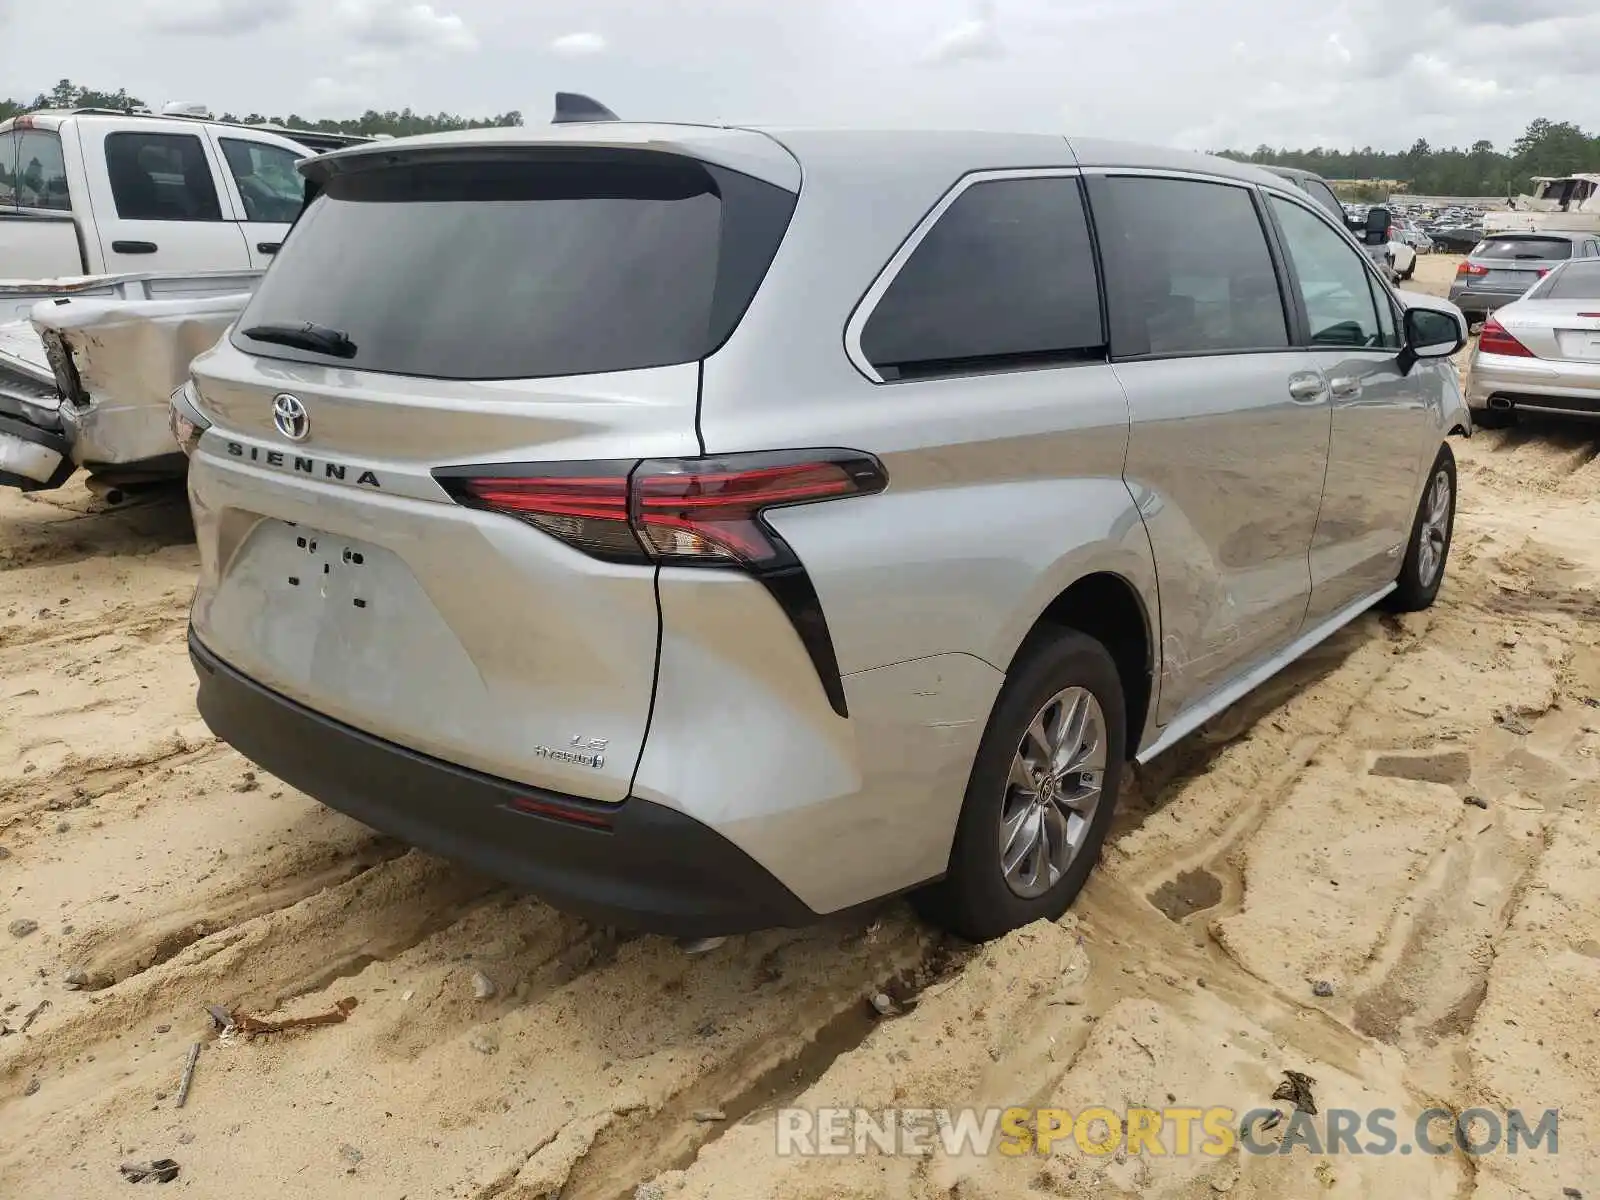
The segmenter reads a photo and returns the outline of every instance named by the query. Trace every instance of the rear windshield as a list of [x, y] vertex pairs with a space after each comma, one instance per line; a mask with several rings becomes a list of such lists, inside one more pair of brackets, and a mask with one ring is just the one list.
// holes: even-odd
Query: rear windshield
[[1472, 258], [1492, 260], [1564, 260], [1571, 257], [1572, 243], [1565, 239], [1533, 237], [1496, 237], [1484, 240], [1472, 253]]
[[[470, 161], [400, 163], [335, 175], [300, 219], [236, 326], [233, 344], [258, 356], [333, 364], [384, 373], [459, 380], [529, 378], [621, 371], [696, 361], [714, 351], [732, 332], [768, 269], [794, 209], [795, 195], [744, 175], [679, 157], [643, 152], [581, 157], [568, 150], [560, 159], [527, 155]], [[269, 326], [302, 326], [308, 322], [347, 338], [338, 356], [248, 337], [244, 331]]]
[[1591, 300], [1600, 305], [1600, 260], [1590, 259], [1571, 264], [1557, 271], [1539, 284], [1529, 295], [1529, 299], [1578, 300]]

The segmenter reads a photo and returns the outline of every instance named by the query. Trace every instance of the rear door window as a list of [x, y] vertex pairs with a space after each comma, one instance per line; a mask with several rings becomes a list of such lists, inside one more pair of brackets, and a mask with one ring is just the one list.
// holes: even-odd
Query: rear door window
[[256, 141], [225, 137], [219, 140], [230, 171], [238, 188], [247, 221], [286, 224], [294, 221], [303, 203], [304, 181], [295, 168], [299, 156], [284, 148]]
[[1281, 228], [1309, 321], [1310, 343], [1313, 347], [1374, 348], [1387, 346], [1386, 333], [1379, 321], [1371, 274], [1361, 253], [1318, 217], [1297, 204], [1274, 195], [1269, 200]]
[[57, 211], [71, 211], [71, 206], [66, 171], [60, 138], [54, 131], [26, 130], [20, 132], [17, 139], [15, 178], [16, 203], [20, 208]]
[[[787, 228], [796, 196], [740, 173], [678, 157], [649, 152], [565, 153], [556, 158], [537, 154], [446, 162], [412, 161], [335, 173], [299, 220], [236, 326], [235, 345], [260, 356], [329, 363], [382, 373], [462, 380], [532, 378], [624, 371], [698, 361], [729, 337], [762, 281]], [[340, 355], [248, 337], [248, 330], [309, 322], [339, 331], [347, 340]]]
[[105, 151], [109, 180], [118, 217], [124, 220], [174, 221], [219, 221], [223, 219], [210, 160], [198, 135], [116, 131], [105, 138]]
[[860, 345], [862, 356], [887, 380], [1060, 364], [1105, 357], [1105, 337], [1092, 247], [1079, 180], [1073, 176], [979, 181], [964, 189], [931, 227], [899, 270], [862, 327]]
[[1098, 179], [1091, 194], [1106, 272], [1106, 288], [1112, 323], [1112, 351], [1117, 357], [1172, 356], [1286, 349], [1289, 345], [1288, 320], [1266, 235], [1249, 189], [1237, 186], [1167, 178], [1128, 176]]
[[1538, 237], [1492, 237], [1484, 240], [1474, 251], [1472, 257], [1488, 260], [1524, 261], [1547, 260], [1565, 260], [1572, 256], [1572, 242], [1566, 239]]

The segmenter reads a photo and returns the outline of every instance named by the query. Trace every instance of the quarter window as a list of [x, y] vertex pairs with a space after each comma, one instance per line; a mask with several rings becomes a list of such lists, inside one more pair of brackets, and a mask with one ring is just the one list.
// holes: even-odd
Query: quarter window
[[66, 172], [60, 139], [56, 133], [42, 130], [27, 130], [17, 136], [16, 160], [14, 185], [17, 205], [22, 208], [62, 211], [71, 211]]
[[1387, 345], [1375, 305], [1370, 274], [1363, 255], [1318, 217], [1293, 203], [1273, 195], [1270, 201], [1283, 232], [1309, 322], [1311, 346], [1381, 348]]
[[1113, 353], [1118, 357], [1173, 356], [1288, 348], [1289, 336], [1282, 296], [1265, 233], [1248, 189], [1189, 180], [1129, 176], [1108, 178], [1096, 184], [1093, 199], [1106, 273], [1106, 289], [1111, 313]]
[[1104, 357], [1106, 345], [1094, 261], [1079, 181], [1065, 176], [984, 181], [966, 188], [934, 224], [898, 272], [863, 327], [860, 341], [863, 355], [887, 380], [1057, 364]]
[[210, 164], [199, 137], [185, 134], [125, 132], [109, 134], [105, 141], [107, 167], [118, 217], [125, 220], [183, 221], [221, 221], [222, 215]]

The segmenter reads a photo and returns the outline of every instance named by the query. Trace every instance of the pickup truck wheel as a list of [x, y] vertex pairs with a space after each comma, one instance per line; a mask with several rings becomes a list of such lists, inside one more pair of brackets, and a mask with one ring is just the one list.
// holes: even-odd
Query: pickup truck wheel
[[1113, 659], [1100, 643], [1076, 631], [1062, 630], [1034, 638], [1016, 663], [1001, 692], [976, 755], [945, 878], [912, 899], [930, 921], [970, 941], [985, 941], [1038, 919], [1058, 919], [1074, 901], [1095, 864], [1112, 817], [1123, 768], [1126, 743], [1126, 712], [1121, 681]]
[[1395, 590], [1385, 600], [1390, 611], [1417, 611], [1431, 607], [1441, 586], [1452, 538], [1456, 501], [1457, 475], [1453, 452], [1445, 444], [1430, 469], [1414, 521], [1413, 528]]

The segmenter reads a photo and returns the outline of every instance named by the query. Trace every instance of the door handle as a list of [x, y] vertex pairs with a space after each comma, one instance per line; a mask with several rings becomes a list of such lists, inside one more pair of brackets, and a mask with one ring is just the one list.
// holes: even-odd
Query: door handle
[[1338, 377], [1330, 381], [1330, 391], [1335, 398], [1346, 399], [1358, 396], [1362, 390], [1362, 384], [1359, 379], [1344, 377]]
[[1288, 387], [1291, 399], [1296, 403], [1305, 404], [1316, 403], [1324, 396], [1325, 386], [1321, 378], [1316, 376], [1300, 376], [1290, 380]]
[[114, 252], [124, 254], [152, 254], [158, 252], [158, 246], [154, 242], [117, 240], [111, 243], [111, 248]]
[[260, 242], [256, 244], [256, 250], [263, 255], [273, 255], [281, 248], [282, 242]]

